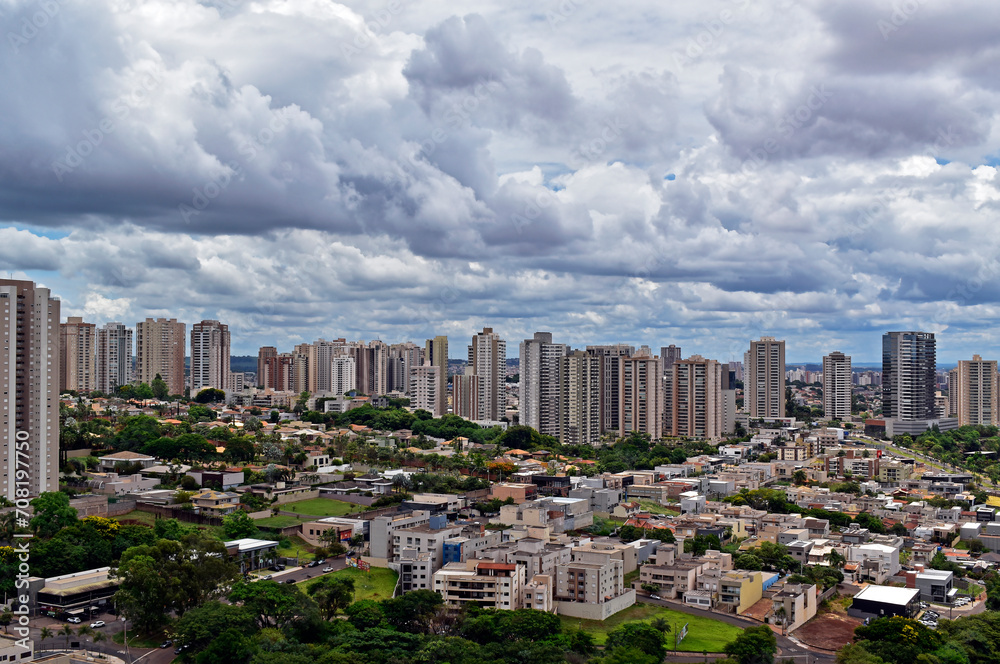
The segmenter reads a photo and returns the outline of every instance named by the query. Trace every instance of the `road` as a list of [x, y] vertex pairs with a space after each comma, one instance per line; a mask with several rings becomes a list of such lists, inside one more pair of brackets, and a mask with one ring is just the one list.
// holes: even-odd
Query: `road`
[[[793, 658], [797, 661], [808, 662], [820, 662], [824, 664], [832, 664], [835, 660], [835, 655], [831, 653], [820, 652], [809, 649], [794, 639], [776, 634], [780, 659]], [[663, 600], [655, 600], [641, 595], [637, 600], [646, 603], [663, 606], [683, 613], [717, 620], [744, 628], [760, 625], [760, 623], [728, 614], [717, 613], [691, 607], [678, 602]], [[668, 655], [668, 661], [679, 662], [705, 662], [705, 656]]]

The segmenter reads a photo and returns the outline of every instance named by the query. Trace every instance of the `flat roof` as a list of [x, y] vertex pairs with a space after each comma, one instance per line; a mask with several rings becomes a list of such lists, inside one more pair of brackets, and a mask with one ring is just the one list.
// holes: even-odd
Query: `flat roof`
[[855, 599], [859, 599], [903, 606], [907, 605], [917, 597], [921, 591], [918, 589], [902, 588], [885, 586], [869, 585], [855, 595]]
[[267, 540], [262, 540], [250, 538], [243, 538], [240, 539], [224, 542], [224, 546], [228, 549], [229, 548], [238, 547], [239, 551], [248, 551], [261, 548], [273, 547], [277, 549], [278, 542]]

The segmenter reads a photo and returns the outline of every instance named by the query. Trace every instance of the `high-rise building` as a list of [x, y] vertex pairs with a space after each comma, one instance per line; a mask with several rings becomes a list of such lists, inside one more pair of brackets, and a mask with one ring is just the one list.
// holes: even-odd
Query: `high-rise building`
[[850, 417], [852, 413], [852, 371], [851, 358], [838, 350], [823, 357], [823, 377], [822, 382], [824, 415], [829, 418], [836, 419], [845, 419]]
[[602, 434], [600, 404], [601, 372], [602, 358], [580, 351], [574, 351], [559, 358], [559, 383], [561, 391], [561, 397], [559, 401], [559, 416], [560, 430], [558, 436], [561, 443], [569, 445], [587, 444], [593, 445], [599, 442]]
[[364, 393], [370, 396], [378, 396], [387, 394], [388, 380], [389, 346], [380, 340], [372, 340], [366, 344], [362, 342], [356, 346], [356, 367], [358, 388]]
[[3, 361], [0, 365], [0, 381], [4, 397], [0, 411], [0, 450], [5, 468], [2, 480], [2, 495], [10, 501], [38, 496], [42, 492], [58, 491], [59, 403], [60, 350], [59, 343], [60, 301], [52, 297], [50, 291], [29, 281], [0, 279], [0, 324], [3, 330]]
[[959, 360], [957, 368], [949, 373], [954, 377], [949, 382], [949, 400], [954, 410], [949, 409], [951, 416], [958, 417], [958, 426], [975, 425], [1000, 425], [1000, 410], [998, 406], [998, 361], [982, 360], [980, 355], [974, 355], [972, 360]]
[[425, 340], [424, 361], [439, 368], [438, 376], [439, 382], [437, 397], [440, 402], [438, 406], [439, 412], [447, 413], [448, 373], [448, 336], [436, 336], [432, 339]]
[[230, 389], [230, 359], [231, 339], [228, 325], [215, 320], [204, 320], [192, 325], [191, 334], [190, 381], [192, 397], [203, 389], [212, 388], [224, 391]]
[[635, 353], [635, 347], [623, 344], [607, 345], [587, 346], [587, 353], [601, 359], [601, 390], [600, 397], [601, 429], [605, 431], [618, 433], [621, 429], [620, 417], [620, 403], [621, 399], [620, 380], [623, 359], [629, 357]]
[[519, 423], [531, 427], [545, 435], [559, 437], [561, 428], [559, 403], [561, 395], [560, 374], [560, 362], [569, 350], [565, 344], [556, 344], [552, 342], [552, 334], [547, 332], [535, 332], [533, 339], [521, 341], [519, 366], [520, 378]]
[[934, 333], [912, 331], [887, 332], [883, 336], [882, 403], [883, 416], [887, 419], [909, 421], [934, 420], [937, 416], [935, 404], [936, 342]]
[[341, 353], [346, 343], [344, 339], [328, 341], [324, 339], [320, 339], [310, 344], [304, 344], [295, 348], [305, 350], [307, 365], [306, 390], [313, 394], [322, 394], [331, 392], [332, 379], [330, 374], [333, 357]]
[[673, 344], [665, 347], [661, 347], [661, 351], [660, 355], [665, 377], [669, 374], [670, 369], [674, 363], [682, 359], [681, 348]]
[[479, 402], [480, 392], [480, 378], [472, 373], [472, 367], [467, 367], [465, 375], [453, 376], [452, 410], [454, 414], [468, 420], [480, 419], [480, 406]]
[[410, 396], [410, 407], [416, 409], [422, 409], [432, 413], [435, 418], [440, 417], [444, 414], [439, 411], [440, 403], [437, 394], [440, 384], [438, 375], [441, 368], [428, 364], [420, 366], [414, 366], [410, 368], [410, 380], [407, 392]]
[[275, 391], [290, 391], [292, 387], [293, 355], [289, 353], [282, 353], [264, 358], [263, 373], [257, 379], [258, 384]]
[[664, 397], [664, 385], [661, 359], [646, 346], [642, 346], [632, 357], [622, 358], [620, 370], [620, 424], [619, 435], [625, 436], [631, 432], [647, 433], [654, 441], [663, 437]]
[[88, 393], [96, 389], [97, 377], [96, 362], [97, 358], [96, 339], [96, 325], [92, 323], [84, 323], [82, 317], [69, 317], [66, 323], [60, 324], [60, 366], [59, 387], [60, 391], [71, 390], [84, 393]]
[[137, 381], [151, 385], [158, 373], [169, 388], [169, 394], [183, 394], [185, 389], [184, 368], [186, 341], [186, 325], [174, 319], [161, 318], [157, 319], [148, 318], [143, 322], [138, 323], [136, 329]]
[[725, 404], [723, 400], [723, 389], [724, 385], [723, 366], [717, 361], [695, 355], [689, 358], [675, 361], [667, 377], [665, 388], [665, 434], [671, 436], [692, 437], [697, 439], [718, 440], [727, 434], [725, 420]]
[[343, 355], [332, 358], [331, 375], [331, 385], [330, 392], [336, 395], [341, 396], [358, 389], [357, 382], [356, 362], [354, 356]]
[[259, 347], [257, 365], [257, 385], [265, 387], [271, 387], [266, 383], [267, 365], [267, 360], [278, 357], [278, 352], [276, 348], [272, 346]]
[[306, 391], [314, 393], [310, 388], [310, 358], [312, 351], [311, 344], [303, 343], [295, 346], [292, 354], [291, 379], [290, 381], [292, 389], [296, 394], [300, 394]]
[[119, 322], [110, 322], [97, 330], [97, 389], [107, 394], [115, 394], [119, 387], [132, 383], [133, 330]]
[[472, 337], [472, 344], [468, 346], [468, 363], [472, 368], [473, 374], [478, 377], [478, 416], [476, 420], [498, 421], [506, 415], [506, 392], [505, 388], [506, 372], [506, 342], [491, 328], [484, 328], [482, 332]]
[[749, 351], [745, 354], [744, 363], [745, 376], [744, 385], [744, 403], [751, 419], [782, 418], [786, 416], [785, 401], [785, 341], [779, 341], [772, 337], [761, 337], [760, 341], [752, 341]]
[[412, 342], [399, 343], [389, 346], [389, 355], [387, 369], [387, 392], [399, 392], [408, 393], [410, 381], [410, 368], [423, 366], [424, 349]]

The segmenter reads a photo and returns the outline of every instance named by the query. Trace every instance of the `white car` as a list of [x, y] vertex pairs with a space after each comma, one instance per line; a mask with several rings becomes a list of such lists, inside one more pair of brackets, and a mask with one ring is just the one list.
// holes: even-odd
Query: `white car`
[[96, 629], [105, 627], [106, 623], [103, 621], [99, 620], [90, 624], [91, 629]]
[[328, 573], [334, 571], [332, 567], [324, 567], [322, 570], [323, 573]]

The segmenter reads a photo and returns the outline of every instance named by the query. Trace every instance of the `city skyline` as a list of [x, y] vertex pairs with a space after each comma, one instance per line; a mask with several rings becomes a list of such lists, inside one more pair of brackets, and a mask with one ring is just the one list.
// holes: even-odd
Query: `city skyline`
[[158, 2], [95, 3], [65, 5], [40, 29], [30, 23], [34, 6], [15, 2], [1, 17], [13, 80], [0, 94], [8, 113], [0, 160], [0, 262], [10, 276], [42, 283], [62, 299], [63, 314], [102, 324], [171, 316], [192, 323], [213, 318], [230, 324], [236, 353], [251, 354], [261, 345], [288, 347], [332, 335], [387, 341], [468, 336], [487, 325], [515, 341], [547, 329], [567, 344], [674, 344], [719, 361], [739, 360], [747, 340], [767, 335], [787, 340], [789, 362], [816, 359], [837, 348], [860, 363], [877, 362], [882, 331], [923, 329], [940, 336], [943, 363], [991, 354], [1000, 307], [1000, 265], [993, 225], [1000, 188], [993, 53], [999, 8], [987, 2], [917, 6], [901, 15], [891, 2], [757, 4], [724, 0], [693, 5], [638, 2], [614, 9], [589, 3], [478, 2], [473, 13], [448, 3], [413, 0], [388, 10], [381, 0], [331, 4]]

